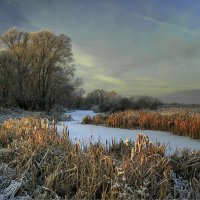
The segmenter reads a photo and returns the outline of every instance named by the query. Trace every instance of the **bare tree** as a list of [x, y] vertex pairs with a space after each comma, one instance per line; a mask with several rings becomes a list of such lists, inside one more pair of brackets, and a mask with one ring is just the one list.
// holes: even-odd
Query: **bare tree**
[[88, 93], [86, 98], [88, 103], [95, 105], [101, 104], [107, 102], [108, 100], [108, 92], [102, 89], [95, 89], [95, 90], [89, 93]]
[[58, 102], [60, 103], [66, 95], [73, 91], [75, 82], [74, 77], [75, 68], [72, 62], [73, 58], [71, 43], [71, 39], [67, 36], [63, 34], [57, 35], [47, 30], [43, 30], [38, 32], [31, 32], [31, 33], [19, 31], [14, 28], [8, 30], [5, 34], [0, 37], [1, 44], [5, 52], [9, 53], [13, 60], [15, 60], [14, 67], [11, 72], [12, 76], [12, 81], [15, 82], [15, 87], [13, 93], [15, 100], [20, 107], [27, 109], [39, 109], [43, 110], [48, 109]]
[[13, 67], [15, 62], [12, 57], [9, 53], [3, 50], [1, 51], [0, 52], [0, 103], [6, 106], [11, 99], [8, 98], [12, 92], [13, 90], [13, 86], [14, 84], [12, 75]]

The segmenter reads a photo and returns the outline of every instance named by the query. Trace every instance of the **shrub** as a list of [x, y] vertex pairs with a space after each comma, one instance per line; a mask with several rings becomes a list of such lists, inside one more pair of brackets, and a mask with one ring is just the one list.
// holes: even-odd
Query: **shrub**
[[91, 124], [92, 120], [93, 119], [89, 116], [85, 116], [82, 121], [83, 124]]

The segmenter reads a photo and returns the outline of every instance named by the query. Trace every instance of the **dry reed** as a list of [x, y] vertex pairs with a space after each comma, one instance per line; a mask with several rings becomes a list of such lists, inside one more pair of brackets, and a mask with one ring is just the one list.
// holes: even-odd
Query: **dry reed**
[[200, 114], [188, 111], [172, 110], [163, 112], [159, 111], [133, 111], [129, 111], [119, 112], [113, 113], [105, 117], [105, 115], [98, 115], [98, 118], [102, 119], [100, 123], [99, 122], [95, 117], [91, 118], [88, 122], [88, 123], [95, 124], [105, 124], [110, 127], [114, 127], [132, 129], [136, 128], [139, 129], [154, 130], [158, 130], [169, 131], [175, 134], [184, 136], [188, 136], [194, 139], [200, 139]]
[[192, 199], [196, 199], [200, 198], [200, 152], [180, 151], [171, 156], [165, 156], [165, 146], [158, 143], [154, 144], [150, 142], [147, 136], [138, 133], [137, 141], [132, 141], [128, 140], [117, 143], [113, 140], [111, 144], [92, 143], [88, 146], [82, 146], [79, 141], [72, 143], [69, 138], [69, 134], [64, 125], [62, 134], [58, 135], [55, 123], [49, 126], [48, 121], [35, 118], [25, 118], [18, 120], [10, 120], [5, 122], [0, 128], [0, 194], [9, 199], [20, 196], [25, 196], [31, 199], [174, 199], [179, 198]]

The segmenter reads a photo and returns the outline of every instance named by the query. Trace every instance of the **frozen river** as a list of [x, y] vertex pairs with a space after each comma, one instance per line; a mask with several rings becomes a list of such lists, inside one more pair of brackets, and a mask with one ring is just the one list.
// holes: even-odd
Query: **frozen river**
[[[168, 132], [161, 131], [143, 130], [132, 130], [117, 128], [112, 128], [101, 126], [91, 125], [87, 125], [81, 124], [83, 118], [87, 115], [91, 116], [95, 116], [97, 114], [92, 111], [84, 110], [78, 110], [71, 112], [65, 114], [69, 115], [71, 115], [74, 121], [70, 121], [64, 122], [66, 126], [67, 126], [69, 131], [70, 137], [73, 140], [77, 139], [85, 143], [89, 142], [92, 134], [93, 141], [96, 142], [100, 139], [105, 144], [106, 140], [110, 142], [114, 137], [115, 141], [118, 141], [121, 139], [125, 140], [127, 138], [132, 140], [136, 140], [137, 134], [141, 133], [145, 134], [149, 136], [150, 141], [154, 142], [158, 141], [162, 144], [164, 143], [167, 147], [168, 153], [172, 153], [177, 148], [182, 148], [186, 147], [192, 149], [200, 150], [200, 140], [194, 140], [187, 137], [174, 135]], [[62, 131], [62, 123], [59, 123], [58, 127], [58, 131]]]

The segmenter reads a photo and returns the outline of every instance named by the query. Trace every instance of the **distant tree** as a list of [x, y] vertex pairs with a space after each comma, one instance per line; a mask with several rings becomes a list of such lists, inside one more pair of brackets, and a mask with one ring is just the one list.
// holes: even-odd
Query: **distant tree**
[[108, 99], [108, 92], [102, 89], [95, 89], [95, 90], [87, 94], [86, 99], [87, 103], [94, 105], [98, 105], [102, 103], [105, 103]]
[[83, 95], [85, 94], [85, 90], [82, 88], [78, 88], [74, 90], [72, 94], [71, 101], [71, 105], [73, 105], [73, 107], [78, 108], [80, 108], [84, 101], [84, 99]]
[[136, 98], [135, 99], [135, 100], [133, 104], [133, 107], [136, 109], [155, 109], [159, 106], [163, 105], [163, 103], [159, 100], [155, 98], [148, 96], [140, 96]]
[[155, 98], [148, 96], [134, 96], [127, 98], [129, 97], [123, 97], [116, 92], [114, 91], [109, 92], [105, 90], [99, 89], [95, 89], [95, 90], [91, 92], [86, 95], [85, 103], [87, 108], [90, 108], [96, 112], [108, 112], [123, 111], [129, 109], [156, 109], [163, 104], [161, 101]]
[[15, 61], [10, 54], [10, 53], [3, 50], [1, 51], [0, 52], [0, 104], [6, 105], [12, 100], [8, 98], [13, 91], [13, 87], [15, 83], [13, 80], [13, 78], [12, 73], [14, 69], [14, 65]]
[[[73, 59], [71, 43], [71, 39], [67, 36], [63, 34], [57, 35], [47, 30], [43, 30], [38, 32], [27, 32], [19, 31], [14, 28], [8, 30], [5, 34], [0, 37], [0, 42], [3, 49], [4, 49], [5, 55], [9, 55], [10, 61], [5, 62], [3, 58], [0, 58], [0, 62], [5, 64], [4, 68], [0, 65], [1, 69], [0, 70], [13, 68], [11, 69], [9, 80], [15, 83], [13, 90], [13, 97], [20, 107], [26, 109], [42, 109], [40, 110], [50, 109], [55, 104], [64, 100], [66, 96], [70, 96], [76, 86], [76, 82], [74, 78], [75, 67], [72, 63]], [[11, 66], [9, 62], [13, 62]]]
[[108, 91], [108, 95], [109, 103], [115, 103], [121, 99], [121, 97], [117, 92], [113, 91], [109, 92]]
[[133, 107], [133, 103], [132, 102], [129, 98], [125, 97], [121, 98], [118, 102], [118, 106], [114, 109], [122, 111], [129, 109], [131, 109]]

